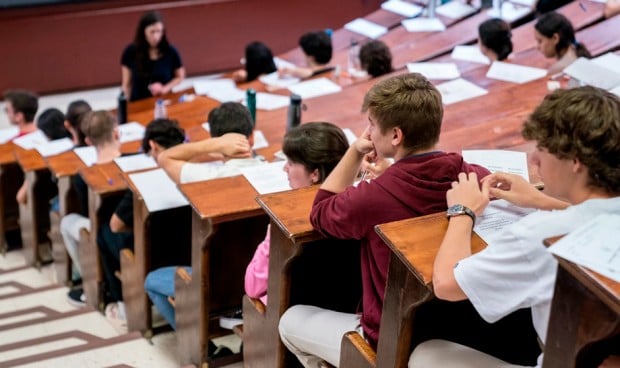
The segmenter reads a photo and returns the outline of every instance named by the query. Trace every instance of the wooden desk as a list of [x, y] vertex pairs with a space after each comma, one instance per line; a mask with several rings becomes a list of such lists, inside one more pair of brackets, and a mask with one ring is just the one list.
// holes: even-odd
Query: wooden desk
[[19, 229], [19, 225], [18, 221], [19, 215], [19, 207], [16, 200], [16, 195], [24, 179], [23, 173], [16, 161], [13, 151], [15, 146], [11, 141], [0, 146], [0, 253], [4, 254], [7, 250], [8, 246], [6, 242], [6, 235], [7, 231], [11, 231]]
[[620, 348], [617, 344], [620, 336], [620, 283], [574, 263], [556, 256], [559, 262], [554, 293], [552, 302], [543, 363], [543, 368], [569, 368], [587, 366], [591, 366], [591, 362], [585, 363], [592, 358], [588, 353], [602, 340], [615, 339], [615, 353], [618, 354]]
[[299, 364], [280, 342], [278, 331], [279, 317], [291, 306], [297, 304], [309, 304], [344, 312], [354, 313], [361, 299], [360, 253], [358, 241], [344, 241], [323, 237], [312, 229], [309, 219], [310, 210], [318, 187], [314, 186], [297, 190], [259, 196], [257, 200], [271, 219], [271, 235], [268, 289], [268, 304], [263, 312], [257, 308], [254, 300], [244, 297], [244, 366], [249, 367], [293, 367]]

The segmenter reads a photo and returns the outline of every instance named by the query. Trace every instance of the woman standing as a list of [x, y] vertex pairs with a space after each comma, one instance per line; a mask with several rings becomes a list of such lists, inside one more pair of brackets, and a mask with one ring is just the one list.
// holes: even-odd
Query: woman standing
[[126, 47], [121, 57], [122, 85], [122, 91], [129, 100], [133, 101], [154, 96], [160, 96], [170, 92], [172, 88], [181, 82], [185, 76], [185, 71], [178, 51], [168, 41], [166, 36], [162, 17], [158, 12], [152, 11], [144, 14], [141, 18], [137, 27], [134, 42]]

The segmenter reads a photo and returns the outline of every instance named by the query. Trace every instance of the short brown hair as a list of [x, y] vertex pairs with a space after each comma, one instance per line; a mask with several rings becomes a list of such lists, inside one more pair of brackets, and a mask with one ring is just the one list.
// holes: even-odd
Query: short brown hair
[[97, 111], [93, 111], [87, 112], [81, 121], [81, 125], [80, 127], [86, 138], [90, 140], [92, 145], [99, 146], [106, 143], [110, 143], [114, 141], [114, 136], [113, 134], [114, 130], [117, 126], [117, 122], [115, 116], [109, 112], [104, 110], [99, 110]]
[[560, 159], [576, 159], [588, 168], [588, 185], [594, 187], [601, 188], [611, 194], [620, 194], [620, 100], [614, 95], [602, 89], [587, 86], [571, 89], [559, 89], [546, 96], [541, 104], [537, 107], [524, 124], [522, 132], [523, 137], [529, 140], [536, 140], [538, 148], [545, 148], [552, 154]]
[[24, 120], [27, 122], [33, 122], [38, 108], [38, 96], [34, 93], [30, 91], [17, 89], [15, 90], [9, 90], [4, 93], [4, 99], [11, 102], [11, 106], [12, 106], [15, 113], [21, 112], [24, 116]]
[[365, 96], [362, 108], [362, 112], [368, 111], [376, 121], [382, 133], [393, 127], [398, 127], [402, 130], [404, 137], [404, 146], [410, 149], [417, 150], [430, 148], [438, 142], [443, 115], [443, 108], [441, 94], [424, 76], [418, 73], [408, 73], [385, 79], [375, 84]]

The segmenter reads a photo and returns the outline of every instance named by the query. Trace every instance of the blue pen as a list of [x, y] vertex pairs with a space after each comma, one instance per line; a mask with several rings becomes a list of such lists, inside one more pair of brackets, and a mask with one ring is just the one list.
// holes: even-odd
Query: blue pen
[[113, 185], [113, 179], [109, 177], [105, 171], [100, 167], [98, 167], [98, 169], [102, 175], [106, 178], [106, 180], [109, 185]]

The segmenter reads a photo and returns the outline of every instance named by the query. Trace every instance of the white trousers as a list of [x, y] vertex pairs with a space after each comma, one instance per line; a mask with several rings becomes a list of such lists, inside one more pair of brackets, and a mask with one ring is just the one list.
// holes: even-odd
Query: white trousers
[[518, 365], [513, 365], [487, 354], [460, 344], [444, 340], [429, 340], [418, 345], [414, 350], [410, 357], [408, 364], [408, 368], [434, 368], [438, 367], [447, 368], [506, 368], [525, 367]]
[[81, 275], [81, 268], [80, 266], [78, 250], [80, 238], [80, 232], [82, 228], [90, 230], [91, 224], [89, 218], [80, 215], [76, 213], [72, 213], [62, 217], [60, 224], [60, 230], [65, 246], [74, 266]]
[[282, 316], [279, 323], [279, 331], [282, 342], [297, 357], [305, 368], [317, 368], [321, 361], [325, 360], [333, 366], [339, 367], [341, 344], [344, 334], [350, 331], [356, 331], [361, 332], [360, 315], [337, 312], [307, 305], [295, 305], [287, 310]]

